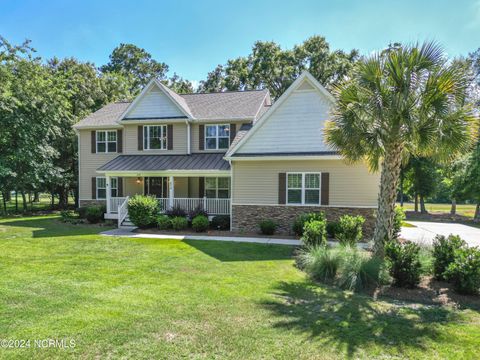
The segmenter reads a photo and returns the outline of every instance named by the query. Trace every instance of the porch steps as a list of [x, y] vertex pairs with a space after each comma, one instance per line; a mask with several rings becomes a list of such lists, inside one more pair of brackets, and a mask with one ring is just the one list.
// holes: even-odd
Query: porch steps
[[123, 221], [122, 220], [121, 227], [135, 227], [135, 226], [131, 221], [128, 215], [127, 216]]

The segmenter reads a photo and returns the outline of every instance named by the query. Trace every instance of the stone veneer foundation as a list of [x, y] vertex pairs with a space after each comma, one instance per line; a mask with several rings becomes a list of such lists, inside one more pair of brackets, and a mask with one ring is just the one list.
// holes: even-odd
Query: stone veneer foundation
[[325, 213], [327, 220], [336, 221], [343, 215], [360, 215], [364, 217], [365, 221], [363, 229], [364, 238], [368, 239], [372, 237], [374, 228], [375, 219], [374, 215], [375, 209], [371, 208], [355, 208], [322, 206], [295, 206], [275, 205], [271, 206], [267, 205], [232, 205], [232, 229], [238, 231], [255, 232], [259, 232], [259, 228], [258, 224], [261, 220], [268, 219], [272, 219], [278, 224], [277, 233], [282, 234], [292, 234], [292, 225], [296, 217], [302, 213], [315, 212], [321, 211]]
[[106, 204], [106, 200], [95, 200], [91, 199], [93, 200], [81, 200], [79, 201], [80, 205], [80, 207], [97, 206], [97, 205], [102, 206], [102, 205], [105, 206]]

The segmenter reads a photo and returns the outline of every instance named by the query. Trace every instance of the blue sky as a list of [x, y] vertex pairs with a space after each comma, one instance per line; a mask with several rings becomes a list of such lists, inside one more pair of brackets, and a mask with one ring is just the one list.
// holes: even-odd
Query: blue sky
[[324, 35], [334, 49], [346, 49], [357, 48], [364, 54], [383, 48], [390, 42], [398, 41], [405, 42], [432, 40], [440, 42], [451, 56], [466, 55], [480, 46], [480, 0], [401, 0], [397, 1], [363, 0], [326, 0], [263, 1], [259, 0], [227, 1], [158, 1], [86, 0], [78, 1], [0, 0], [0, 33], [11, 42], [18, 43], [27, 38], [33, 40], [33, 45], [42, 57], [61, 57], [72, 56], [85, 61], [92, 61], [98, 66], [106, 63], [113, 48], [122, 42], [134, 43], [150, 52], [156, 59], [167, 63], [171, 70], [190, 80], [197, 81], [205, 78], [207, 73], [220, 63], [225, 63], [227, 59], [248, 54], [255, 40], [274, 40], [287, 49], [314, 34]]

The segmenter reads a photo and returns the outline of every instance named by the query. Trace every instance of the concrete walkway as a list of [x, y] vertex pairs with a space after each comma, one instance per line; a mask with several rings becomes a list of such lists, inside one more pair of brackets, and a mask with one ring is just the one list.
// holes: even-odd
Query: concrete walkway
[[[188, 240], [198, 240], [217, 241], [230, 242], [251, 243], [268, 244], [283, 245], [298, 246], [302, 245], [301, 241], [293, 239], [272, 238], [250, 237], [219, 236], [197, 235], [184, 235], [162, 234], [138, 233], [132, 232], [135, 228], [128, 228], [116, 229], [105, 231], [99, 234], [106, 236], [114, 236], [121, 237], [140, 238], [163, 239]], [[359, 243], [357, 247], [365, 249], [370, 246], [366, 243]], [[336, 241], [328, 241], [327, 243], [332, 246], [340, 244]]]
[[302, 245], [299, 240], [292, 239], [270, 238], [242, 237], [195, 235], [184, 235], [162, 234], [138, 233], [132, 232], [135, 228], [124, 229], [115, 229], [103, 232], [100, 234], [107, 236], [114, 236], [136, 238], [168, 239], [185, 240], [207, 240], [231, 242], [257, 243], [264, 244], [292, 245], [297, 246]]
[[480, 228], [454, 223], [423, 222], [415, 221], [406, 221], [411, 224], [417, 227], [402, 227], [401, 234], [402, 238], [424, 245], [431, 245], [436, 234], [447, 236], [451, 234], [460, 236], [470, 247], [480, 246]]

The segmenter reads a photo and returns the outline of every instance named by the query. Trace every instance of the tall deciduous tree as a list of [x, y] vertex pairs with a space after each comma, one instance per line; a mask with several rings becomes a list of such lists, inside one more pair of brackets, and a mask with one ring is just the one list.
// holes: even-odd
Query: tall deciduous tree
[[358, 52], [354, 50], [348, 53], [341, 51], [331, 51], [329, 45], [322, 36], [313, 36], [301, 44], [296, 46], [292, 49], [283, 49], [274, 42], [256, 41], [249, 56], [229, 60], [225, 66], [219, 65], [207, 75], [207, 79], [200, 84], [200, 91], [248, 90], [266, 88], [270, 90], [272, 97], [277, 98], [287, 89], [303, 70], [307, 70], [324, 85], [328, 87], [339, 81], [348, 74], [353, 64], [358, 58]]
[[392, 238], [395, 202], [401, 164], [412, 155], [421, 156], [437, 155], [446, 158], [467, 149], [471, 136], [470, 125], [473, 117], [470, 110], [463, 105], [469, 83], [468, 77], [463, 68], [448, 62], [441, 48], [434, 43], [426, 43], [420, 46], [396, 46], [362, 60], [357, 64], [350, 79], [333, 88], [337, 99], [332, 121], [327, 128], [327, 141], [349, 161], [366, 161], [372, 170], [381, 170], [381, 175], [377, 214], [374, 235], [374, 250], [377, 255], [383, 257], [384, 253], [384, 240]]
[[438, 167], [434, 160], [434, 159], [426, 157], [418, 157], [412, 156], [409, 161], [405, 169], [406, 176], [411, 187], [409, 193], [415, 198], [415, 211], [418, 211], [417, 206], [417, 199], [419, 199], [421, 213], [427, 213], [425, 205], [425, 198], [433, 194], [439, 181]]

